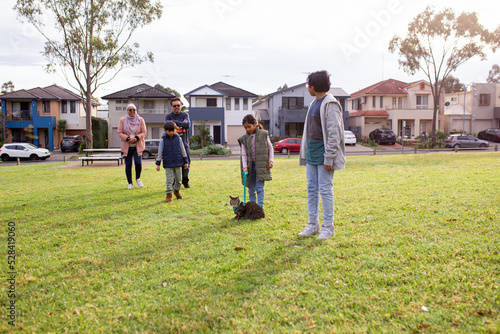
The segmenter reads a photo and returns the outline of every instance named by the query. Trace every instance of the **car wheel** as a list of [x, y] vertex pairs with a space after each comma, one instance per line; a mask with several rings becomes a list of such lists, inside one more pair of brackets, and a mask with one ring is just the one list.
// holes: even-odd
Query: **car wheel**
[[10, 158], [7, 154], [3, 154], [1, 157], [1, 160], [4, 161], [4, 162], [9, 160]]
[[142, 153], [142, 158], [145, 159], [149, 159], [151, 155], [149, 152], [145, 151]]
[[39, 159], [43, 160], [46, 160], [48, 158], [46, 157], [43, 157]]
[[64, 153], [65, 153], [65, 150], [61, 148], [61, 152]]
[[286, 148], [282, 148], [281, 153], [286, 154], [288, 153], [288, 149]]
[[391, 145], [395, 145], [395, 142], [392, 142]]
[[460, 144], [456, 144], [452, 147], [455, 148], [459, 148], [462, 146]]
[[488, 146], [484, 143], [482, 143], [482, 145], [481, 143], [479, 147], [481, 148], [485, 148]]
[[31, 154], [33, 155], [30, 155], [30, 160], [38, 160], [39, 158], [39, 156], [35, 154]]

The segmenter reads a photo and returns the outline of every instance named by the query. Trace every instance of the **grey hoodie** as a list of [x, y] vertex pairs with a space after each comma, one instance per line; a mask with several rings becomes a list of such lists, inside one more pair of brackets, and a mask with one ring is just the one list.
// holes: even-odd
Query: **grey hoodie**
[[[344, 131], [342, 108], [337, 100], [331, 94], [327, 94], [320, 107], [320, 115], [323, 132], [323, 138], [325, 150], [324, 159], [324, 165], [333, 166], [334, 171], [345, 168], [345, 154]], [[307, 140], [302, 140], [300, 151], [300, 165], [306, 165], [305, 161], [307, 144]], [[303, 138], [307, 138], [308, 125], [306, 116], [306, 122], [304, 127]]]

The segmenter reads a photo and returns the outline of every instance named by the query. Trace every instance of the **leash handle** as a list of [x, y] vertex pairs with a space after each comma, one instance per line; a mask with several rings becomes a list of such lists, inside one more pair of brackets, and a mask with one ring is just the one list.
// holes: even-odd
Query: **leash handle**
[[246, 182], [248, 173], [245, 171], [241, 172], [243, 173], [243, 177], [244, 189], [244, 200], [243, 202], [245, 205], [246, 201]]

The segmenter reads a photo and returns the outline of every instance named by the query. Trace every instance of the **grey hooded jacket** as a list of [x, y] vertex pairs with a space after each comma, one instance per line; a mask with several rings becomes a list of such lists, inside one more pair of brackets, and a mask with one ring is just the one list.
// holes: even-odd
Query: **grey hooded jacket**
[[[320, 108], [320, 114], [323, 136], [323, 140], [325, 149], [324, 160], [324, 165], [333, 166], [334, 171], [345, 168], [345, 154], [344, 131], [342, 108], [337, 100], [331, 94], [327, 94]], [[300, 165], [306, 165], [305, 161], [307, 145], [307, 140], [302, 140], [300, 151]], [[304, 127], [303, 138], [307, 138], [308, 125], [306, 116], [306, 122]]]

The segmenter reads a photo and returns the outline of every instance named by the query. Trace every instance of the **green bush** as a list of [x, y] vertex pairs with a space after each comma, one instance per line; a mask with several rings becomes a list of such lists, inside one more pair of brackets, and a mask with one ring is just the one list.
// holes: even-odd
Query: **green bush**
[[82, 150], [86, 149], [86, 141], [84, 140], [80, 145], [79, 149], [79, 153], [82, 154], [85, 152]]
[[191, 150], [201, 149], [201, 139], [199, 135], [194, 135], [190, 137], [190, 145], [189, 145]]
[[361, 140], [361, 144], [364, 144], [366, 146], [376, 147], [377, 145], [377, 143], [373, 140], [369, 139], [369, 137], [363, 137]]
[[96, 117], [92, 117], [92, 122], [93, 144], [93, 148], [108, 148], [108, 125], [107, 121]]
[[205, 147], [204, 146], [202, 154], [205, 155], [225, 155], [229, 154], [229, 150], [223, 147], [215, 145], [209, 145]]
[[272, 142], [275, 143], [280, 141], [281, 140], [282, 140], [281, 136], [273, 136], [271, 139]]

